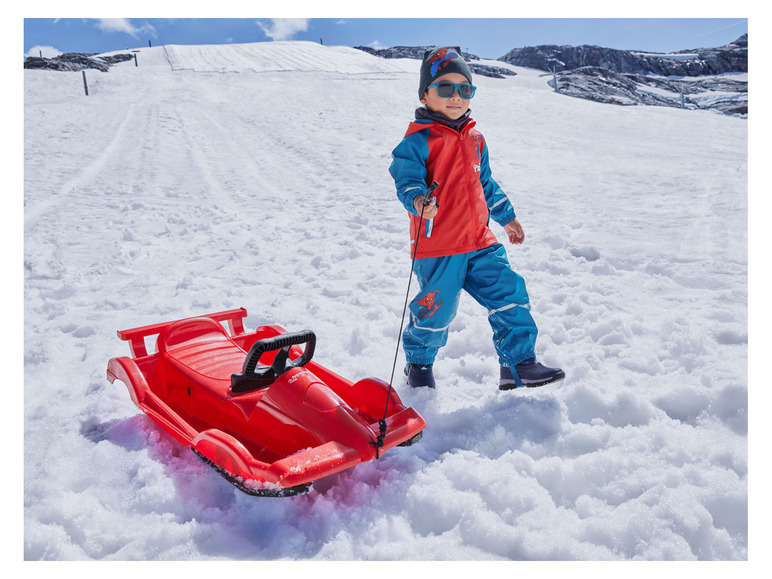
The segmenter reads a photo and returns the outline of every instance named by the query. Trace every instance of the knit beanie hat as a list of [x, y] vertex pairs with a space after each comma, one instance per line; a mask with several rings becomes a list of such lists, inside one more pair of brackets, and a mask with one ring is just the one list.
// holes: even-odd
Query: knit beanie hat
[[436, 78], [449, 73], [459, 73], [466, 77], [471, 85], [472, 77], [470, 68], [462, 56], [460, 48], [448, 46], [427, 50], [424, 54], [420, 72], [419, 99], [423, 97], [423, 94]]

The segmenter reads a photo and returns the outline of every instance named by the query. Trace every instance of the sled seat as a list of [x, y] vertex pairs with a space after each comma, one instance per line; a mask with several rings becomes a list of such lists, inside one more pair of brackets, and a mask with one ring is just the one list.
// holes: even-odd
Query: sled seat
[[241, 371], [247, 353], [233, 341], [221, 324], [210, 318], [200, 317], [182, 320], [172, 323], [159, 334], [157, 341], [157, 349], [163, 359], [171, 364], [194, 381], [203, 382], [207, 380], [226, 381], [230, 384], [231, 375]]

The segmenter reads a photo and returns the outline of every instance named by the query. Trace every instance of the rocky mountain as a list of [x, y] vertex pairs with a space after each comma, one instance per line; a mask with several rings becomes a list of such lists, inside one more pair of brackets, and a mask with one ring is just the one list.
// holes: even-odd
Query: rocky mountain
[[[694, 109], [705, 109], [737, 116], [747, 116], [748, 110], [747, 81], [724, 76], [714, 76], [666, 77], [654, 75], [615, 72], [605, 68], [590, 66], [586, 66], [571, 70], [556, 73], [557, 92], [570, 96], [611, 104], [624, 105], [650, 105]], [[549, 84], [554, 87], [553, 74], [546, 74]]]
[[[703, 48], [667, 54], [605, 48], [594, 46], [568, 46], [546, 45], [514, 49], [498, 59], [511, 65], [545, 71], [545, 82], [562, 94], [610, 104], [625, 105], [650, 105], [712, 110], [727, 114], [745, 117], [748, 110], [747, 79], [738, 77], [748, 71], [747, 38], [746, 34], [728, 45], [716, 48]], [[356, 47], [383, 58], [422, 58], [424, 51], [430, 47], [398, 47], [376, 50], [365, 47]], [[513, 72], [478, 62], [479, 56], [463, 53], [474, 73], [500, 78]]]
[[726, 46], [710, 49], [702, 49], [666, 54], [643, 53], [584, 46], [578, 47], [537, 47], [510, 52], [501, 59], [511, 63], [546, 70], [556, 70], [550, 85], [562, 94], [611, 104], [628, 105], [638, 104], [711, 110], [730, 115], [747, 117], [748, 111], [747, 70], [747, 34]]
[[559, 72], [586, 67], [596, 67], [619, 73], [670, 76], [705, 76], [748, 71], [747, 60], [747, 33], [729, 45], [717, 48], [689, 50], [666, 54], [604, 48], [596, 46], [566, 46], [546, 45], [514, 49], [497, 60], [519, 66], [547, 71], [555, 70]]

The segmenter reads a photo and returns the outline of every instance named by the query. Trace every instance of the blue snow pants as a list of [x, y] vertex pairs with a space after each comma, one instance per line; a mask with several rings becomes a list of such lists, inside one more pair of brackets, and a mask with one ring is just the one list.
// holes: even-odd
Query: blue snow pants
[[449, 327], [457, 312], [461, 290], [465, 290], [479, 303], [488, 310], [488, 319], [493, 331], [493, 342], [501, 364], [513, 368], [517, 364], [534, 356], [537, 328], [532, 317], [524, 279], [510, 267], [505, 248], [498, 243], [484, 249], [463, 254], [415, 260], [414, 270], [421, 290], [410, 304], [410, 320], [402, 336], [407, 363], [426, 365], [433, 363], [439, 349], [446, 344]]

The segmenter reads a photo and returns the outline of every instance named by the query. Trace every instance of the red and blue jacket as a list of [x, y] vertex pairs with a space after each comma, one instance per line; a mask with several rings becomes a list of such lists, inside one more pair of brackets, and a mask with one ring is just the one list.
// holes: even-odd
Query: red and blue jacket
[[[491, 176], [487, 146], [481, 133], [474, 129], [475, 123], [470, 117], [459, 130], [428, 119], [421, 119], [411, 122], [403, 139], [392, 153], [392, 162], [389, 170], [395, 181], [398, 197], [410, 214], [411, 256], [419, 234], [420, 238], [416, 259], [454, 255], [483, 249], [498, 242], [488, 225], [490, 217], [503, 226], [515, 219], [515, 212], [507, 197]], [[423, 195], [434, 180], [440, 184], [434, 193], [440, 210], [432, 220], [424, 220], [420, 232], [418, 231], [420, 218], [413, 205], [414, 199]]]

